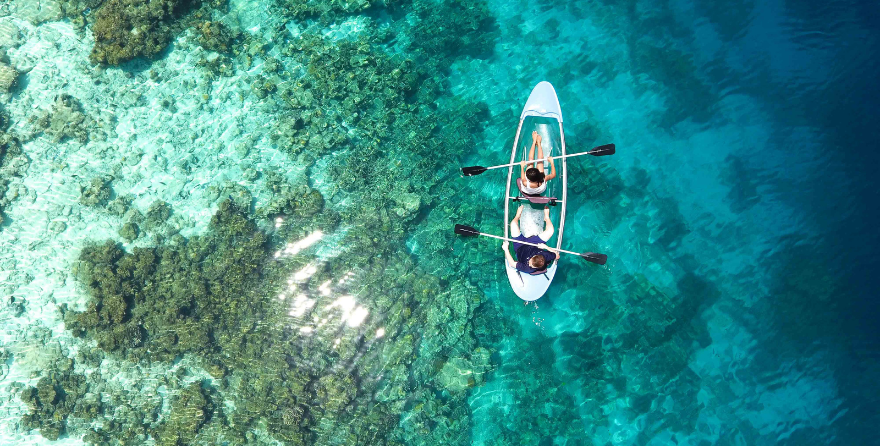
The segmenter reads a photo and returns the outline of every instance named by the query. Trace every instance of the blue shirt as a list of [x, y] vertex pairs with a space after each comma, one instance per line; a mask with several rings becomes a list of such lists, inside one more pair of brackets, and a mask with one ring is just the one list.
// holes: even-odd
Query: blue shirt
[[[556, 254], [534, 246], [513, 242], [514, 249], [517, 261], [516, 269], [530, 274], [536, 272], [541, 271], [549, 267], [552, 261], [556, 260]], [[536, 255], [542, 255], [545, 260], [545, 266], [541, 269], [532, 268], [528, 263], [529, 259]], [[536, 244], [541, 244], [546, 242], [536, 235], [527, 238], [521, 235], [518, 237], [513, 238], [513, 240], [519, 240]]]

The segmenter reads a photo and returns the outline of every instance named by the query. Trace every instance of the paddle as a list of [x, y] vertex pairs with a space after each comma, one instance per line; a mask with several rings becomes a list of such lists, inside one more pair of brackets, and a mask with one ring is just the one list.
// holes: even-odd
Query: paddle
[[[456, 234], [464, 236], [478, 236], [480, 235], [502, 240], [528, 245], [538, 247], [541, 245], [510, 239], [490, 234], [482, 233], [478, 231], [474, 228], [466, 225], [456, 224], [454, 230]], [[605, 265], [607, 259], [607, 255], [592, 252], [578, 253], [560, 249], [557, 251], [579, 256], [587, 261], [601, 265]]]
[[[572, 157], [584, 155], [603, 156], [615, 154], [615, 144], [606, 144], [595, 148], [590, 151], [546, 158], [544, 159], [556, 159]], [[479, 166], [470, 166], [461, 168], [463, 176], [473, 176], [478, 175], [490, 169], [493, 169], [512, 166], [520, 164], [521, 163], [514, 163], [508, 164], [487, 167]], [[533, 160], [539, 162], [543, 160], [539, 159], [540, 160]]]

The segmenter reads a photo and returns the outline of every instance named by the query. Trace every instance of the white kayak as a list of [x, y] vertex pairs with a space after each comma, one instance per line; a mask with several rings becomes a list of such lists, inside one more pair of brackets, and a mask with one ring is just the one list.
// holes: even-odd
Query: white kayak
[[[522, 112], [513, 146], [510, 164], [527, 160], [532, 142], [532, 132], [537, 131], [543, 138], [542, 144], [545, 157], [566, 155], [562, 113], [555, 90], [549, 82], [543, 81], [534, 87]], [[510, 165], [508, 175], [507, 186], [504, 198], [505, 206], [504, 237], [510, 237], [510, 221], [515, 215], [519, 206], [524, 204], [524, 210], [520, 220], [520, 227], [524, 236], [538, 235], [543, 229], [543, 203], [534, 204], [522, 197], [517, 181], [521, 174], [519, 165]], [[567, 201], [566, 174], [566, 158], [556, 159], [557, 177], [548, 181], [543, 197], [555, 198], [556, 206], [550, 206], [550, 217], [555, 229], [554, 235], [546, 244], [559, 250], [562, 243]], [[534, 275], [519, 271], [504, 262], [508, 278], [515, 293], [524, 301], [535, 301], [546, 293], [558, 269], [558, 257], [544, 272]], [[550, 169], [548, 164], [544, 172], [549, 174]], [[536, 149], [535, 158], [539, 157]], [[544, 199], [533, 202], [548, 201]]]

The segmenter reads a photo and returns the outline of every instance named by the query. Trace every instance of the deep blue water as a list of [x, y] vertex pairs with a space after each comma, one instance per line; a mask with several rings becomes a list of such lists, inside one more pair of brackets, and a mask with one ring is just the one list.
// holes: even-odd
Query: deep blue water
[[[469, 160], [485, 164], [501, 163], [515, 127], [513, 120], [533, 84], [546, 79], [555, 85], [565, 114], [569, 153], [613, 141], [619, 150], [613, 158], [571, 160], [570, 200], [566, 234], [568, 249], [604, 251], [611, 259], [606, 269], [564, 258], [551, 292], [535, 306], [522, 307], [503, 282], [486, 286], [521, 329], [502, 342], [503, 370], [469, 398], [485, 439], [525, 429], [552, 443], [530, 419], [544, 410], [522, 395], [554, 387], [564, 390], [573, 406], [558, 411], [578, 413], [580, 433], [553, 437], [557, 444], [880, 444], [872, 431], [878, 420], [878, 255], [878, 121], [874, 110], [880, 100], [876, 77], [880, 48], [879, 5], [865, 2], [669, 2], [490, 2], [502, 30], [495, 53], [483, 63], [461, 62], [455, 75], [458, 92], [488, 102], [493, 113], [485, 145]], [[646, 277], [665, 297], [647, 300], [638, 284]], [[484, 176], [474, 188], [488, 201], [498, 193]], [[673, 323], [662, 321], [665, 300], [677, 302]], [[616, 305], [629, 314], [610, 317], [603, 305]], [[585, 179], [597, 173], [607, 182], [598, 186]], [[500, 233], [500, 221], [482, 223]], [[502, 414], [490, 402], [507, 404]]]

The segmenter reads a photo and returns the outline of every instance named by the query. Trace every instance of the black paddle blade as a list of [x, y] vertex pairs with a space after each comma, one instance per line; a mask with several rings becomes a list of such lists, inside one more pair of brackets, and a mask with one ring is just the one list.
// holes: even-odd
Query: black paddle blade
[[590, 151], [590, 154], [594, 156], [601, 156], [612, 155], [616, 153], [616, 149], [614, 143], [600, 146]]
[[480, 174], [484, 172], [489, 169], [482, 166], [470, 166], [461, 168], [462, 174], [465, 176], [474, 176]]
[[460, 224], [456, 224], [454, 230], [456, 234], [464, 236], [475, 236], [479, 235], [479, 231], [472, 227]]
[[586, 252], [588, 253], [581, 254], [581, 257], [587, 261], [601, 265], [605, 265], [607, 260], [607, 255], [596, 253], [590, 252]]

